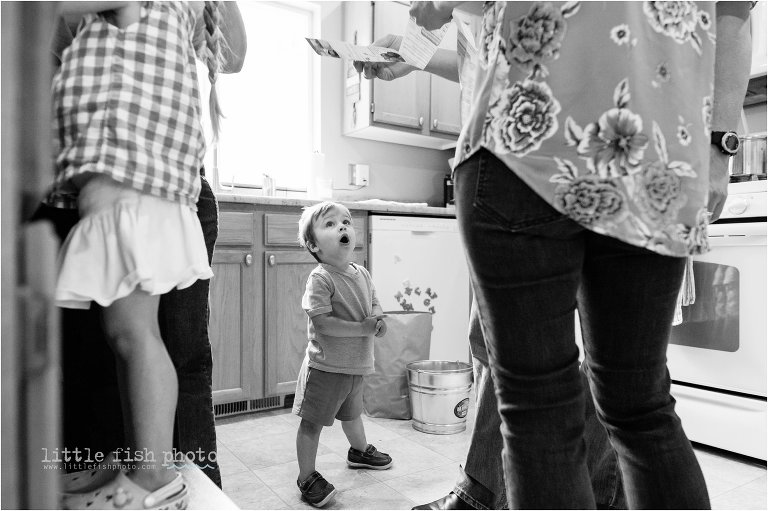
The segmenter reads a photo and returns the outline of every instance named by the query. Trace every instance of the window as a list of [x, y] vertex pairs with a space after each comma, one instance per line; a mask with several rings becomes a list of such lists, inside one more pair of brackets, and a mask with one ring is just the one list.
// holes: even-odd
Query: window
[[[217, 92], [224, 117], [217, 146], [209, 145], [205, 168], [217, 173], [220, 187], [261, 187], [263, 174], [271, 175], [277, 187], [297, 191], [306, 189], [312, 152], [319, 149], [319, 62], [304, 38], [319, 36], [319, 6], [305, 2], [260, 2], [242, 1], [238, 3], [245, 25], [248, 47], [242, 70], [235, 74], [220, 74], [217, 83]], [[205, 66], [199, 62], [198, 68], [207, 129], [211, 132], [207, 109], [208, 80]]]

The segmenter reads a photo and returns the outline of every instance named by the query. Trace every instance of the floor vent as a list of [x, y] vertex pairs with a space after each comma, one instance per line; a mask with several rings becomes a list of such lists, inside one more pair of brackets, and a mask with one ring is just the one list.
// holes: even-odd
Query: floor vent
[[284, 396], [271, 397], [253, 400], [246, 400], [228, 403], [214, 405], [214, 413], [216, 418], [226, 417], [231, 416], [248, 413], [256, 411], [282, 407]]

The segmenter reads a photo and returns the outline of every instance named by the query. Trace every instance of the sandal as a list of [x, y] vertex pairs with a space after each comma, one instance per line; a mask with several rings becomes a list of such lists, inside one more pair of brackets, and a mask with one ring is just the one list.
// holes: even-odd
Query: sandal
[[175, 479], [154, 492], [150, 492], [133, 482], [127, 475], [127, 471], [121, 470], [114, 479], [103, 486], [93, 490], [77, 493], [68, 493], [63, 495], [62, 502], [63, 509], [170, 509], [180, 510], [187, 508], [189, 501], [189, 493], [181, 475], [177, 473]]
[[93, 490], [103, 486], [113, 480], [121, 469], [121, 464], [115, 461], [115, 453], [111, 452], [103, 461], [90, 470], [86, 470], [64, 474], [61, 478], [61, 486], [63, 494], [74, 493], [79, 493]]

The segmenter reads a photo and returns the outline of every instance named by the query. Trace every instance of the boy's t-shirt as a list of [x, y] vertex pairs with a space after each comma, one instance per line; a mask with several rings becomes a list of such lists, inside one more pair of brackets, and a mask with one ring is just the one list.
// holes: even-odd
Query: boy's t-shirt
[[345, 271], [341, 271], [330, 265], [321, 263], [309, 275], [302, 301], [302, 307], [308, 315], [308, 341], [307, 354], [308, 366], [329, 372], [359, 375], [374, 373], [373, 335], [358, 337], [338, 337], [328, 336], [316, 331], [311, 318], [320, 314], [329, 313], [343, 320], [359, 322], [372, 315], [381, 313], [381, 308], [369, 273], [365, 268], [352, 262]]

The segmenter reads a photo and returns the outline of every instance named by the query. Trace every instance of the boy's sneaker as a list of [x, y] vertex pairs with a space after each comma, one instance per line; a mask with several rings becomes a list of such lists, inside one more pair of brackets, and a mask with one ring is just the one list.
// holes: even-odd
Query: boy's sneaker
[[303, 482], [297, 480], [297, 484], [301, 492], [303, 498], [313, 506], [317, 507], [321, 507], [328, 503], [333, 498], [337, 491], [334, 486], [330, 483], [321, 475], [316, 470]]
[[380, 452], [370, 443], [364, 451], [359, 450], [349, 447], [347, 463], [350, 467], [361, 468], [365, 468], [379, 470], [389, 469], [392, 464], [392, 459], [388, 454]]

